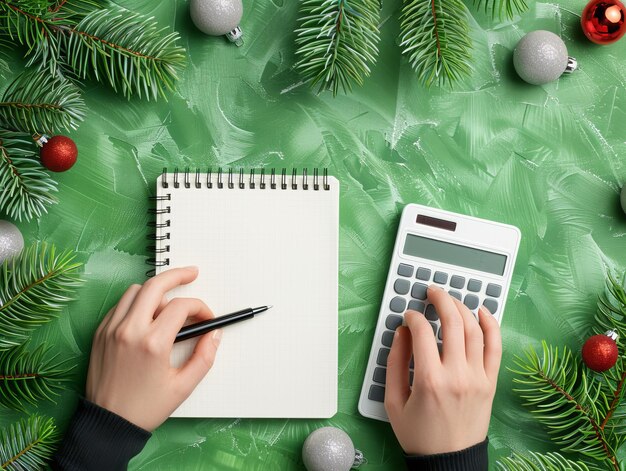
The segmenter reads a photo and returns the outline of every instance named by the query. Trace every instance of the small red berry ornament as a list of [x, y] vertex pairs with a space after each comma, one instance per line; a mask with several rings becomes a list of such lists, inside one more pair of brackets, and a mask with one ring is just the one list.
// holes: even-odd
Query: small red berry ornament
[[55, 172], [62, 172], [67, 170], [75, 164], [78, 154], [78, 150], [76, 145], [73, 140], [66, 136], [59, 135], [49, 138], [43, 136], [37, 141], [42, 147], [40, 157], [42, 165], [48, 169]]
[[586, 341], [582, 348], [582, 358], [587, 367], [597, 372], [603, 372], [613, 367], [617, 361], [618, 355], [618, 348], [616, 342], [618, 336], [615, 331], [611, 330], [603, 334], [594, 335]]
[[622, 3], [618, 0], [592, 0], [585, 8], [581, 17], [581, 25], [584, 32], [589, 39], [596, 44], [605, 45], [618, 41], [626, 32], [625, 15], [626, 17], [626, 9]]

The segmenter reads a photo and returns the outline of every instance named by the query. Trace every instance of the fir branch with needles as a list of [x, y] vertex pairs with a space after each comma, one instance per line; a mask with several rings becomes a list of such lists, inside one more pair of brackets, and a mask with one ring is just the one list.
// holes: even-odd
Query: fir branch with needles
[[527, 455], [522, 455], [514, 452], [511, 456], [500, 459], [496, 464], [497, 470], [502, 471], [594, 471], [599, 470], [599, 468], [588, 466], [585, 462], [571, 460], [564, 457], [558, 453], [550, 453], [542, 454], [531, 452]]
[[0, 267], [0, 351], [18, 346], [26, 342], [33, 330], [55, 318], [66, 303], [73, 300], [76, 289], [82, 282], [77, 270], [83, 265], [75, 260], [75, 256], [69, 251], [58, 253], [54, 246], [42, 242], [33, 244], [14, 257], [6, 260]]
[[522, 13], [528, 9], [528, 5], [525, 0], [474, 0], [474, 4], [477, 9], [483, 9], [484, 12], [494, 18], [502, 19], [507, 18], [511, 19], [516, 14]]
[[0, 469], [18, 471], [35, 471], [45, 469], [47, 461], [51, 458], [58, 440], [58, 434], [53, 419], [35, 415], [12, 424], [0, 431]]
[[72, 368], [68, 366], [67, 362], [57, 361], [57, 356], [50, 355], [50, 350], [42, 345], [31, 352], [27, 351], [23, 346], [15, 347], [0, 353], [0, 405], [17, 410], [25, 411], [25, 403], [36, 405], [39, 400], [54, 401], [54, 396], [58, 396], [64, 382], [69, 381], [69, 374]]
[[341, 88], [345, 93], [352, 89], [353, 84], [362, 85], [365, 77], [369, 76], [371, 66], [375, 63], [378, 52], [380, 12], [380, 0], [304, 0], [301, 5], [296, 43], [297, 69], [312, 87], [317, 87], [319, 91], [331, 90], [335, 96]]
[[0, 129], [0, 212], [4, 213], [11, 218], [17, 220], [37, 218], [47, 212], [47, 207], [58, 202], [51, 194], [57, 191], [57, 185], [43, 169], [36, 157], [36, 147], [28, 135]]

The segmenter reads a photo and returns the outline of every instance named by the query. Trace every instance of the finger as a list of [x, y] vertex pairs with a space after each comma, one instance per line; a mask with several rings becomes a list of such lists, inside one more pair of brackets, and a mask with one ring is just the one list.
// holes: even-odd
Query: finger
[[102, 321], [100, 333], [103, 333], [115, 328], [125, 316], [136, 298], [142, 286], [138, 284], [132, 284], [125, 292], [115, 306], [109, 312]]
[[200, 321], [210, 319], [214, 317], [214, 315], [208, 306], [202, 301], [196, 298], [173, 298], [163, 309], [154, 323], [154, 327], [155, 331], [160, 338], [162, 342], [171, 344], [174, 342], [176, 335], [183, 326], [189, 317], [193, 317]]
[[465, 348], [467, 360], [469, 364], [482, 368], [484, 367], [483, 360], [484, 344], [483, 333], [476, 318], [469, 308], [458, 300], [454, 299], [455, 304], [463, 319], [465, 336]]
[[408, 328], [401, 326], [396, 329], [393, 339], [390, 353], [387, 361], [386, 386], [384, 402], [388, 415], [391, 417], [400, 414], [410, 395], [409, 382], [409, 365], [412, 352], [411, 335]]
[[166, 296], [163, 296], [159, 305], [155, 311], [154, 314], [153, 318], [156, 319], [168, 303], [169, 301]]
[[500, 329], [497, 321], [486, 307], [482, 306], [479, 309], [479, 323], [482, 330], [484, 339], [484, 366], [486, 375], [494, 384], [497, 380], [502, 354], [502, 343]]
[[450, 361], [465, 361], [465, 353], [464, 326], [463, 319], [457, 308], [453, 298], [444, 290], [434, 285], [430, 285], [428, 291], [428, 299], [435, 307], [441, 322], [443, 351], [442, 356], [443, 362]]
[[213, 366], [218, 348], [221, 340], [222, 330], [218, 329], [200, 338], [191, 356], [183, 366], [178, 370], [177, 379], [186, 396], [188, 396]]
[[409, 328], [412, 341], [412, 351], [414, 359], [414, 369], [416, 373], [429, 370], [441, 366], [441, 361], [438, 348], [431, 324], [422, 314], [415, 311], [407, 311], [404, 317], [406, 326]]
[[188, 267], [184, 268], [176, 268], [165, 271], [147, 281], [142, 287], [130, 309], [129, 316], [141, 322], [151, 321], [165, 294], [172, 289], [181, 285], [189, 283], [196, 279], [198, 272], [197, 267]]

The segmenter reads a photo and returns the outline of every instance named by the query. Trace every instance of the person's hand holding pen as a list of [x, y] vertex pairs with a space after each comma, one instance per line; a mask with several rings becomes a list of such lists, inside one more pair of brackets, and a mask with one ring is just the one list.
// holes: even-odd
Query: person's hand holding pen
[[170, 364], [170, 354], [177, 334], [187, 320], [202, 321], [213, 318], [213, 313], [201, 300], [193, 298], [175, 298], [168, 302], [164, 295], [175, 287], [192, 282], [199, 275], [196, 266], [165, 271], [142, 285], [132, 285], [113, 308], [107, 314], [97, 330], [92, 347], [86, 389], [86, 399], [122, 417], [147, 431], [152, 431], [167, 419], [170, 415], [189, 395], [212, 367], [221, 338], [221, 330], [215, 330], [200, 338], [191, 357], [181, 368], [173, 368]]

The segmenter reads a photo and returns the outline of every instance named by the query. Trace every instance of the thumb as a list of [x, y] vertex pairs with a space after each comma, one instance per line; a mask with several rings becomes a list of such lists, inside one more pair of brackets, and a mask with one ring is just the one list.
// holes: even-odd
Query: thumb
[[222, 329], [218, 329], [208, 334], [203, 336], [196, 345], [192, 354], [185, 364], [179, 369], [178, 376], [181, 383], [190, 394], [213, 366], [217, 350], [221, 341], [222, 333]]

